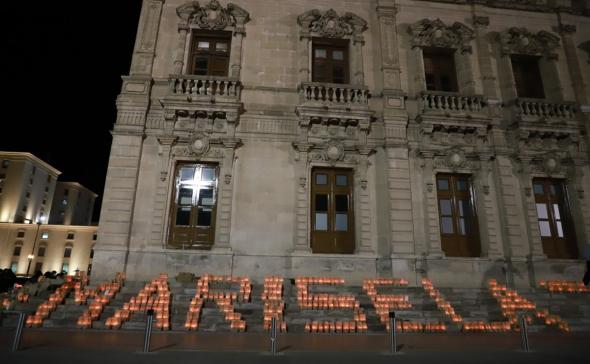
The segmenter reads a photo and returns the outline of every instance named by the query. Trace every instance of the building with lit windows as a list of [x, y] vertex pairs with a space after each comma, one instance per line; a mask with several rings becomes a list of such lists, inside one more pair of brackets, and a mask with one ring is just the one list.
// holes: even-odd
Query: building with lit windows
[[304, 275], [340, 276], [352, 281], [376, 276], [406, 278], [415, 285], [426, 275], [438, 286], [479, 287], [492, 277], [516, 287], [534, 285], [539, 279], [580, 279], [585, 268], [579, 252], [590, 240], [589, 116], [590, 112], [590, 2], [565, 0], [482, 1], [458, 0], [421, 1], [415, 0], [202, 0], [144, 0], [130, 72], [123, 80], [113, 138], [93, 265], [96, 276], [109, 278], [113, 271], [125, 271], [130, 279], [149, 279], [163, 271], [244, 275], [257, 279], [274, 273], [288, 277]]
[[9, 268], [17, 275], [30, 275], [39, 270], [43, 272], [52, 271], [74, 274], [76, 270], [90, 272], [92, 268], [93, 247], [97, 237], [97, 226], [91, 226], [92, 213], [97, 195], [78, 183], [56, 181], [61, 172], [30, 153], [18, 152], [0, 152], [0, 269]]

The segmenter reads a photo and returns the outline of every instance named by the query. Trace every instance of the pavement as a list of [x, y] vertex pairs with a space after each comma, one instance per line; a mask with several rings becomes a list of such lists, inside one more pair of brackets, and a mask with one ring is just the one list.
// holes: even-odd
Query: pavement
[[563, 334], [559, 333], [530, 333], [529, 338], [531, 352], [523, 351], [520, 333], [454, 334], [398, 334], [398, 354], [390, 355], [390, 336], [382, 334], [279, 334], [278, 339], [278, 352], [275, 356], [270, 353], [270, 341], [267, 335], [244, 333], [154, 332], [150, 344], [150, 353], [143, 353], [144, 334], [140, 331], [75, 330], [55, 329], [29, 329], [25, 328], [19, 349], [15, 354], [10, 351], [15, 330], [0, 329], [0, 363], [82, 363], [87, 364], [102, 363], [172, 363], [176, 364], [183, 363], [306, 363], [342, 364], [347, 363], [365, 364], [370, 363], [541, 363], [590, 363], [590, 333]]

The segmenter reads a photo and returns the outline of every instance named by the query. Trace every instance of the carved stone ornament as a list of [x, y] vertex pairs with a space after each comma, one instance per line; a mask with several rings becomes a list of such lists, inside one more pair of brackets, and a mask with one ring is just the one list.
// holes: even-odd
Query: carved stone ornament
[[202, 29], [213, 30], [223, 30], [230, 26], [242, 26], [249, 18], [248, 12], [234, 4], [229, 3], [225, 9], [217, 0], [210, 0], [208, 4], [201, 7], [197, 1], [188, 2], [180, 6], [176, 9], [177, 15], [188, 24], [195, 26]]
[[367, 27], [367, 22], [363, 19], [353, 13], [347, 12], [343, 16], [339, 16], [333, 9], [331, 9], [322, 14], [319, 10], [315, 9], [306, 12], [298, 17], [298, 24], [302, 27], [304, 32], [314, 33], [321, 36], [331, 38], [342, 38], [346, 36], [357, 35], [361, 34]]
[[325, 159], [330, 162], [333, 163], [340, 160], [344, 157], [344, 146], [340, 143], [336, 141], [332, 141], [328, 143], [327, 143], [325, 151]]
[[456, 170], [465, 166], [466, 162], [466, 159], [464, 151], [458, 148], [453, 148], [448, 151], [445, 160], [446, 158], [446, 163], [451, 169]]
[[505, 55], [515, 54], [536, 55], [540, 56], [544, 55], [554, 59], [556, 55], [554, 52], [559, 45], [559, 37], [546, 31], [541, 31], [535, 34], [531, 33], [525, 28], [513, 27], [499, 34], [498, 38], [501, 45], [502, 53]]
[[470, 43], [474, 38], [474, 34], [472, 30], [463, 24], [456, 22], [451, 26], [447, 26], [439, 19], [434, 20], [424, 19], [408, 27], [411, 35], [411, 43], [412, 47], [432, 47], [458, 49], [463, 53], [473, 51]]
[[559, 174], [563, 172], [562, 168], [561, 157], [556, 153], [548, 153], [540, 159], [536, 159], [532, 164], [532, 171], [548, 175], [549, 176]]
[[192, 154], [198, 155], [198, 156], [206, 154], [208, 152], [210, 145], [209, 138], [205, 134], [199, 133], [194, 135], [190, 139], [188, 147]]

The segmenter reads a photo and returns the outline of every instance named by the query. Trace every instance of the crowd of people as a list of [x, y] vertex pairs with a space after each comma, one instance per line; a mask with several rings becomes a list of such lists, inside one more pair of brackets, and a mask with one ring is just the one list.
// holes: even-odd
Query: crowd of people
[[33, 276], [24, 279], [17, 277], [13, 271], [7, 268], [7, 269], [0, 270], [0, 293], [5, 292], [9, 292], [14, 289], [16, 284], [22, 285], [25, 289], [34, 287], [38, 288], [41, 286], [48, 288], [64, 280], [65, 276], [65, 272], [58, 273], [55, 271], [47, 272], [43, 274], [41, 271], [37, 271]]

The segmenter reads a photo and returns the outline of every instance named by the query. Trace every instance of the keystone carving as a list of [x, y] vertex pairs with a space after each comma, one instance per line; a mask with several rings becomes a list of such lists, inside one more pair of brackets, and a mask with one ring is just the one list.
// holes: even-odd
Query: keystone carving
[[412, 47], [432, 47], [458, 49], [463, 53], [473, 51], [470, 43], [474, 38], [473, 30], [463, 24], [456, 22], [451, 26], [447, 26], [439, 19], [434, 20], [424, 19], [408, 27], [411, 37], [411, 43]]
[[367, 29], [367, 22], [363, 19], [353, 13], [347, 12], [343, 16], [339, 16], [333, 9], [331, 9], [322, 14], [319, 10], [315, 9], [306, 12], [298, 17], [298, 23], [302, 28], [303, 31], [309, 33], [314, 33], [321, 36], [331, 38], [342, 38], [346, 36], [359, 35]]
[[530, 32], [525, 28], [513, 27], [503, 32], [499, 33], [498, 37], [503, 55], [518, 54], [545, 56], [556, 59], [557, 55], [555, 52], [559, 45], [559, 37], [551, 33], [545, 31], [541, 31], [535, 34]]
[[224, 30], [229, 26], [237, 28], [241, 28], [249, 19], [249, 13], [235, 4], [229, 4], [224, 9], [217, 0], [210, 0], [208, 4], [201, 7], [197, 1], [188, 2], [180, 6], [176, 10], [177, 14], [186, 24], [203, 29], [210, 30]]

